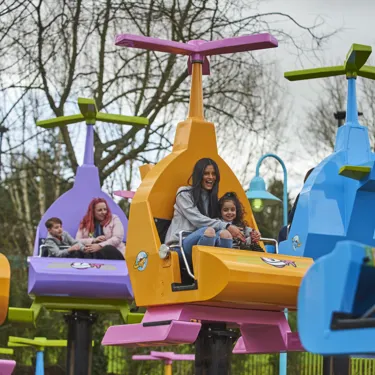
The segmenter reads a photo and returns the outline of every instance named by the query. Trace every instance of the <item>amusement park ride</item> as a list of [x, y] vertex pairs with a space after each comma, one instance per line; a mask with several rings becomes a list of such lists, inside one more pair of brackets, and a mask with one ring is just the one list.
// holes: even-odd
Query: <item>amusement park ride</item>
[[148, 118], [114, 115], [98, 112], [94, 100], [79, 98], [78, 103], [81, 114], [61, 117], [49, 120], [39, 121], [37, 125], [46, 128], [51, 128], [85, 121], [87, 126], [84, 159], [83, 165], [78, 167], [73, 187], [54, 202], [43, 216], [37, 228], [33, 256], [28, 258], [29, 274], [28, 293], [34, 299], [31, 308], [10, 308], [8, 316], [10, 321], [35, 323], [42, 307], [49, 309], [71, 312], [64, 317], [68, 324], [68, 349], [67, 364], [68, 374], [89, 374], [91, 359], [92, 337], [92, 326], [96, 318], [94, 311], [119, 312], [126, 323], [131, 323], [132, 319], [139, 320], [139, 314], [130, 314], [128, 302], [133, 300], [133, 294], [125, 261], [114, 260], [86, 261], [79, 259], [75, 261], [70, 258], [52, 258], [47, 256], [43, 243], [47, 233], [44, 223], [49, 217], [58, 217], [62, 220], [65, 230], [74, 236], [91, 200], [97, 197], [105, 198], [112, 212], [119, 217], [124, 227], [124, 242], [127, 235], [126, 231], [128, 222], [125, 214], [112, 198], [101, 190], [98, 169], [94, 164], [94, 126], [97, 121], [136, 126], [148, 126]]
[[240, 183], [232, 171], [218, 154], [214, 124], [204, 120], [203, 104], [202, 74], [209, 74], [208, 56], [277, 47], [277, 42], [269, 33], [221, 40], [213, 42], [193, 41], [186, 44], [140, 36], [124, 35], [117, 37], [116, 44], [121, 46], [187, 55], [192, 79], [189, 113], [186, 120], [178, 124], [172, 153], [148, 170], [136, 192], [131, 205], [127, 239], [126, 260], [137, 306], [148, 307], [141, 324], [110, 327], [102, 340], [103, 345], [150, 346], [189, 343], [196, 343], [196, 374], [228, 374], [233, 343], [237, 337], [233, 328], [240, 328], [241, 337], [234, 350], [244, 353], [259, 353], [302, 350], [297, 334], [291, 332], [283, 312], [284, 308], [296, 310], [298, 288], [307, 269], [312, 263], [312, 259], [303, 257], [283, 256], [281, 260], [282, 266], [275, 266], [270, 258], [257, 252], [232, 250], [199, 246], [193, 248], [194, 275], [185, 263], [192, 282], [182, 284], [178, 254], [174, 251], [161, 252], [165, 230], [172, 218], [176, 192], [179, 187], [185, 185], [196, 162], [203, 157], [209, 157], [216, 161], [220, 169], [221, 179], [219, 195], [227, 191], [236, 191], [248, 214], [246, 219], [253, 228], [257, 228], [248, 200]]
[[[247, 212], [246, 220], [253, 228], [257, 228], [245, 191], [232, 171], [218, 154], [214, 124], [204, 119], [202, 76], [210, 73], [208, 56], [278, 47], [276, 39], [268, 34], [253, 35], [208, 42], [197, 40], [185, 44], [148, 37], [125, 34], [116, 38], [116, 45], [188, 56], [188, 69], [192, 79], [188, 118], [178, 124], [172, 152], [154, 166], [146, 165], [141, 167], [142, 182], [135, 194], [115, 192], [124, 198], [132, 198], [129, 223], [125, 215], [110, 197], [101, 191], [98, 171], [93, 158], [93, 127], [95, 120], [135, 125], [148, 125], [148, 120], [143, 118], [109, 115], [98, 112], [93, 100], [79, 99], [81, 114], [38, 122], [39, 126], [48, 128], [86, 121], [87, 129], [84, 164], [78, 168], [73, 188], [53, 203], [42, 218], [37, 230], [33, 257], [29, 257], [29, 293], [34, 300], [31, 309], [9, 309], [9, 320], [35, 322], [41, 307], [69, 311], [68, 360], [69, 375], [89, 374], [90, 370], [91, 326], [95, 318], [92, 311], [120, 311], [126, 323], [135, 323], [109, 327], [102, 341], [102, 345], [149, 346], [195, 343], [195, 367], [197, 375], [223, 375], [229, 373], [231, 353], [263, 353], [307, 350], [325, 355], [375, 352], [371, 339], [374, 328], [374, 302], [370, 290], [375, 270], [374, 232], [375, 224], [375, 201], [371, 193], [375, 190], [374, 155], [371, 151], [367, 129], [358, 123], [355, 90], [356, 75], [375, 79], [375, 68], [363, 66], [371, 52], [371, 47], [354, 44], [343, 66], [287, 73], [285, 77], [291, 80], [315, 78], [344, 74], [348, 77], [348, 104], [346, 124], [339, 128], [334, 152], [317, 166], [304, 185], [287, 241], [280, 244], [278, 255], [269, 256], [265, 253], [200, 246], [193, 246], [193, 271], [189, 268], [182, 245], [182, 233], [179, 247], [185, 263], [180, 265], [177, 252], [163, 245], [166, 230], [171, 222], [177, 189], [186, 184], [196, 161], [207, 156], [217, 162], [221, 176], [219, 196], [228, 191], [236, 191]], [[74, 236], [90, 202], [93, 197], [104, 197], [125, 226], [126, 261], [100, 260], [100, 267], [70, 259], [45, 257], [42, 244], [46, 234], [44, 223], [51, 216], [60, 216], [68, 233]], [[8, 307], [10, 268], [6, 258], [0, 254], [0, 324], [4, 321]], [[140, 323], [130, 318], [128, 302], [134, 298], [138, 307], [146, 307], [147, 311]], [[285, 307], [294, 312], [298, 308], [299, 334], [291, 331], [283, 312]], [[191, 281], [182, 283], [181, 268], [185, 266]], [[233, 349], [232, 345], [237, 338], [236, 327], [241, 335]]]
[[358, 121], [356, 90], [356, 80], [358, 76], [375, 80], [375, 68], [364, 65], [372, 52], [371, 46], [353, 44], [343, 65], [285, 73], [285, 77], [291, 81], [345, 75], [348, 81], [347, 115], [345, 124], [338, 129], [334, 152], [320, 163], [308, 178], [300, 195], [294, 218], [287, 241], [281, 243], [279, 249], [281, 253], [312, 257], [315, 262], [308, 270], [300, 287], [298, 301], [298, 329], [303, 346], [309, 351], [325, 355], [375, 353], [375, 346], [373, 340], [375, 332], [375, 301], [371, 288], [375, 275], [375, 240], [374, 236], [375, 224], [375, 171], [374, 167], [375, 155], [371, 149], [367, 127], [361, 125]]

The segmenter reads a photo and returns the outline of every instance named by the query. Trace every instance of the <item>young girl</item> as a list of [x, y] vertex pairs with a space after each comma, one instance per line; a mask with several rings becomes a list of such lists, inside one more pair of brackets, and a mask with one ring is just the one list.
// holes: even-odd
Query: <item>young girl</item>
[[[182, 243], [190, 268], [192, 268], [192, 248], [196, 245], [211, 246], [227, 248], [232, 248], [232, 237], [239, 237], [245, 240], [239, 228], [229, 223], [225, 223], [219, 219], [218, 200], [218, 191], [220, 180], [220, 173], [216, 162], [209, 158], [202, 158], [195, 164], [191, 178], [191, 186], [180, 187], [177, 192], [173, 218], [165, 239], [165, 245], [172, 247], [179, 243], [179, 231], [188, 231], [193, 232], [183, 239]], [[180, 259], [181, 269], [185, 268], [181, 253], [178, 252]]]
[[255, 251], [264, 251], [258, 243], [261, 236], [259, 232], [249, 227], [245, 219], [244, 220], [245, 212], [243, 206], [234, 192], [229, 192], [219, 199], [219, 207], [221, 218], [223, 221], [234, 225], [242, 229], [242, 231], [246, 239], [244, 242], [237, 238], [233, 238], [233, 248], [238, 249], [248, 250]]

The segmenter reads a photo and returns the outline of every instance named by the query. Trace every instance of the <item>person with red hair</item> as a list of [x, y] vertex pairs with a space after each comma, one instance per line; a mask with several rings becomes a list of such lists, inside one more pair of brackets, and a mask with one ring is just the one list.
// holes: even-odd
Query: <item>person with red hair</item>
[[90, 203], [86, 214], [80, 223], [79, 229], [76, 236], [77, 240], [85, 245], [84, 252], [84, 258], [103, 259], [124, 260], [125, 246], [123, 242], [124, 230], [123, 226], [118, 216], [112, 213], [105, 199], [101, 198], [94, 198]]

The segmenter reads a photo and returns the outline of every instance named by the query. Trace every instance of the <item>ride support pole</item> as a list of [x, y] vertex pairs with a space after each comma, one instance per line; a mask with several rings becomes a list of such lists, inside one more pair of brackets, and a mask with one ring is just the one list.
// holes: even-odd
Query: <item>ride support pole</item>
[[164, 375], [172, 375], [172, 360], [166, 360], [164, 363]]
[[323, 359], [323, 375], [351, 375], [351, 364], [350, 357], [348, 356], [325, 356]]
[[96, 315], [92, 314], [88, 311], [75, 311], [73, 310], [71, 314], [66, 314], [65, 319], [68, 325], [68, 339], [67, 362], [67, 375], [91, 375], [92, 351], [92, 326], [96, 319]]
[[36, 353], [36, 360], [35, 375], [44, 375], [44, 354], [43, 350], [38, 350]]
[[226, 329], [226, 323], [210, 323], [208, 324], [202, 324], [201, 330], [195, 343], [195, 375], [231, 375], [231, 362], [233, 343], [236, 337], [235, 332]]

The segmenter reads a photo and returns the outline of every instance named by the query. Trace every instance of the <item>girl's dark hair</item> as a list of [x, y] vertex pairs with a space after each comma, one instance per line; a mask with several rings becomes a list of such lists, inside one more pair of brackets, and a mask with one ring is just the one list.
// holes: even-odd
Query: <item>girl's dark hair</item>
[[226, 192], [220, 199], [218, 203], [219, 208], [220, 212], [220, 218], [221, 216], [221, 211], [223, 206], [225, 202], [229, 201], [233, 202], [236, 208], [236, 217], [234, 221], [233, 222], [234, 225], [239, 226], [249, 226], [245, 219], [245, 215], [246, 213], [242, 204], [238, 198], [237, 194], [234, 192]]
[[[218, 190], [220, 179], [220, 174], [218, 166], [215, 161], [209, 158], [202, 158], [196, 163], [194, 167], [193, 172], [188, 181], [189, 185], [193, 188], [189, 191], [193, 199], [194, 204], [196, 205], [198, 209], [203, 215], [207, 215], [211, 218], [219, 218], [218, 201]], [[216, 175], [216, 180], [212, 188], [208, 193], [209, 199], [208, 212], [205, 212], [201, 196], [203, 190], [201, 186], [204, 174], [206, 167], [212, 165], [215, 171]]]

